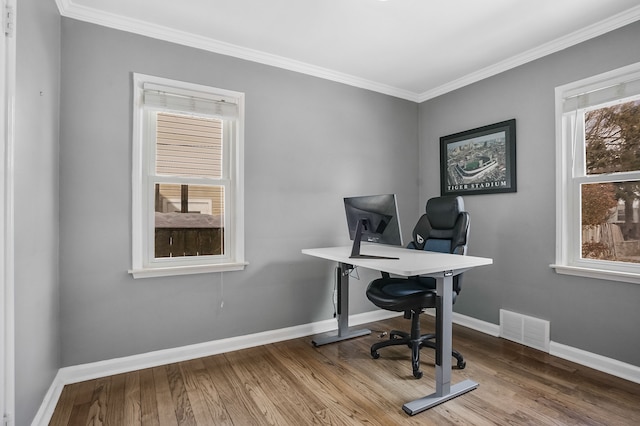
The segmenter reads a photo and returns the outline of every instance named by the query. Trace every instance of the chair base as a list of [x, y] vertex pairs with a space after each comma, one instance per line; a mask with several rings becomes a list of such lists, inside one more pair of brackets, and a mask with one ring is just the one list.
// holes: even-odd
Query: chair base
[[[399, 345], [407, 345], [412, 351], [412, 365], [413, 375], [417, 380], [423, 376], [420, 370], [420, 348], [428, 347], [436, 350], [436, 345], [434, 341], [436, 334], [427, 334], [421, 335], [419, 325], [419, 313], [412, 312], [412, 329], [411, 334], [402, 331], [392, 330], [389, 335], [389, 339], [381, 342], [376, 343], [371, 346], [371, 357], [377, 360], [380, 356], [378, 350], [384, 347]], [[457, 361], [457, 369], [463, 369], [467, 366], [462, 355], [457, 350], [452, 350], [452, 355]]]

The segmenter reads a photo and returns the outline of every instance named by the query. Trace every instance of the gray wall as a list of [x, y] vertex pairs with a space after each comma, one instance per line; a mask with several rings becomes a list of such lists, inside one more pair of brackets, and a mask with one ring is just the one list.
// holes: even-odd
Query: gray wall
[[[302, 248], [348, 243], [342, 196], [397, 192], [402, 223], [414, 224], [418, 209], [418, 107], [415, 103], [279, 69], [63, 18], [62, 23], [62, 52], [60, 162], [60, 259], [62, 366], [67, 366], [309, 323], [333, 317], [331, 270], [333, 264], [301, 255]], [[246, 93], [245, 164], [246, 173], [245, 206], [246, 257], [250, 264], [245, 271], [135, 280], [126, 272], [131, 266], [131, 125], [132, 71], [238, 91]], [[361, 281], [353, 285], [352, 314], [374, 309], [364, 296], [364, 289], [372, 274], [361, 270]]]
[[555, 143], [554, 87], [640, 61], [640, 22], [621, 29], [421, 104], [419, 109], [420, 143], [420, 201], [439, 194], [439, 137], [513, 118], [517, 127], [517, 193], [467, 196], [464, 201], [472, 216], [469, 249], [471, 255], [493, 257], [494, 266], [475, 269], [467, 274], [464, 291], [454, 307], [457, 312], [495, 324], [499, 324], [499, 308], [550, 320], [552, 341], [640, 366], [640, 341], [637, 327], [640, 322], [640, 285], [559, 275], [548, 267], [555, 261]]
[[15, 334], [16, 426], [29, 424], [36, 412], [60, 365], [58, 263], [58, 124], [60, 60], [60, 18], [54, 1], [20, 0], [17, 5], [17, 60], [14, 167], [15, 171]]
[[[19, 3], [15, 174], [16, 210], [16, 425], [30, 422], [58, 368], [332, 318], [330, 264], [301, 256], [300, 248], [347, 243], [341, 196], [395, 191], [399, 197], [405, 239], [428, 197], [439, 195], [439, 136], [511, 118], [518, 119], [518, 193], [466, 197], [472, 215], [471, 254], [494, 257], [495, 265], [468, 272], [465, 290], [455, 307], [458, 312], [498, 324], [498, 309], [504, 308], [551, 320], [552, 340], [640, 366], [636, 327], [640, 320], [637, 285], [556, 275], [548, 266], [555, 258], [555, 155], [553, 87], [640, 60], [638, 23], [419, 105], [413, 103], [299, 74], [66, 19], [60, 20], [53, 2], [23, 0]], [[148, 73], [247, 93], [246, 162], [246, 233], [248, 268], [242, 272], [133, 280], [127, 273], [131, 260], [131, 72]], [[353, 285], [352, 313], [374, 309], [364, 298], [364, 286], [373, 275], [361, 270], [361, 280]], [[58, 118], [59, 78], [63, 89]], [[60, 161], [58, 165], [58, 124], [60, 128]]]

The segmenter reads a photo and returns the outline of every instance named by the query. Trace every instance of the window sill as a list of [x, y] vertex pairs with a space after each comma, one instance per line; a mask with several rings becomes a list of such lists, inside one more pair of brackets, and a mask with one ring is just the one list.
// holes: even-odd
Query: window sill
[[551, 264], [550, 267], [555, 269], [556, 273], [560, 274], [578, 276], [590, 278], [601, 279], [638, 284], [640, 284], [640, 274], [628, 272], [612, 271], [607, 270], [572, 266], [556, 264]]
[[197, 274], [203, 273], [226, 272], [244, 270], [248, 262], [240, 262], [236, 263], [215, 264], [209, 265], [185, 266], [162, 267], [154, 268], [131, 269], [128, 272], [132, 275], [134, 279], [171, 276]]

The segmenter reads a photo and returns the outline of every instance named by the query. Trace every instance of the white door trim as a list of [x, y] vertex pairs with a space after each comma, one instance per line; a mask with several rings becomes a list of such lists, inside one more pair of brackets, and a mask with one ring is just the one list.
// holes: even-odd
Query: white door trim
[[15, 80], [16, 54], [16, 0], [3, 0], [1, 5], [2, 9], [2, 31], [0, 31], [0, 57], [5, 65], [0, 68], [0, 136], [2, 143], [0, 151], [0, 221], [2, 225], [0, 229], [0, 272], [0, 303], [3, 313], [0, 317], [0, 340], [3, 348], [0, 352], [0, 365], [2, 369], [0, 377], [0, 414], [4, 419], [4, 424], [11, 426], [15, 423], [15, 378], [14, 369], [15, 365], [14, 280], [14, 230], [13, 199], [14, 171], [13, 164], [14, 142]]

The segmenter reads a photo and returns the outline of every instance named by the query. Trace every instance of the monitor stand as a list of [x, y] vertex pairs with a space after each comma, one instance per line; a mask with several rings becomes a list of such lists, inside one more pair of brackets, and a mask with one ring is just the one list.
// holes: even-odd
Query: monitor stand
[[361, 238], [362, 237], [363, 221], [365, 219], [360, 219], [357, 224], [355, 236], [353, 242], [350, 258], [376, 259], [387, 259], [398, 260], [398, 257], [393, 257], [372, 255], [360, 254]]

